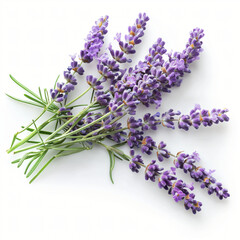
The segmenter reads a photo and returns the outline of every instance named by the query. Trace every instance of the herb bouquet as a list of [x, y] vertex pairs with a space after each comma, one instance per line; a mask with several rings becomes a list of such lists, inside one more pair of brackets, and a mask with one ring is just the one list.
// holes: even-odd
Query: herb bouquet
[[[18, 85], [26, 91], [25, 101], [8, 95], [12, 99], [44, 109], [40, 115], [14, 135], [11, 146], [7, 152], [16, 154], [24, 152], [23, 156], [13, 161], [19, 167], [27, 161], [25, 172], [27, 178], [31, 176], [30, 183], [39, 176], [44, 169], [56, 158], [87, 150], [93, 150], [95, 145], [99, 145], [106, 149], [109, 155], [110, 163], [110, 178], [113, 183], [112, 173], [116, 159], [128, 161], [131, 171], [138, 173], [140, 169], [144, 169], [145, 179], [157, 183], [159, 188], [167, 190], [176, 202], [183, 201], [186, 209], [191, 209], [194, 214], [201, 209], [202, 203], [196, 200], [193, 191], [193, 184], [187, 184], [176, 177], [176, 168], [181, 169], [197, 182], [201, 182], [201, 188], [206, 188], [210, 195], [215, 193], [220, 200], [230, 196], [227, 190], [212, 175], [213, 171], [198, 166], [199, 156], [196, 152], [189, 154], [182, 152], [174, 154], [168, 149], [163, 141], [157, 143], [148, 134], [148, 130], [156, 130], [161, 127], [182, 129], [187, 130], [191, 127], [197, 129], [202, 125], [206, 127], [229, 120], [226, 109], [218, 109], [206, 110], [197, 105], [187, 114], [182, 114], [178, 111], [170, 110], [162, 114], [158, 112], [154, 114], [146, 113], [141, 120], [134, 117], [139, 104], [149, 107], [161, 107], [162, 93], [171, 93], [171, 88], [180, 86], [185, 73], [190, 73], [190, 64], [199, 58], [202, 48], [203, 30], [198, 28], [193, 29], [185, 48], [182, 52], [167, 52], [164, 41], [160, 38], [151, 46], [146, 57], [135, 66], [125, 69], [123, 64], [131, 62], [130, 56], [136, 52], [135, 45], [141, 44], [141, 38], [144, 34], [149, 17], [145, 13], [139, 15], [133, 26], [128, 26], [128, 33], [123, 39], [120, 33], [115, 38], [120, 48], [116, 51], [110, 43], [105, 53], [99, 54], [104, 42], [104, 37], [107, 32], [108, 16], [100, 18], [92, 28], [88, 35], [83, 49], [78, 56], [72, 55], [70, 65], [63, 74], [65, 81], [60, 82], [58, 77], [52, 90], [40, 89], [38, 93], [33, 92], [10, 75], [11, 79]], [[68, 97], [78, 83], [78, 77], [84, 75], [84, 66], [94, 60], [97, 61], [98, 78], [88, 74], [85, 78], [89, 86], [84, 92], [69, 102]], [[90, 103], [84, 104], [78, 100], [89, 91], [92, 91]], [[157, 164], [165, 160], [172, 162], [172, 168], [164, 170]], [[145, 164], [143, 159], [144, 154], [152, 155], [157, 159]], [[39, 120], [46, 112], [51, 112], [51, 118], [39, 124]], [[120, 147], [126, 144], [129, 148], [129, 153], [123, 152]], [[47, 152], [52, 154], [50, 159], [45, 160]], [[24, 132], [27, 136], [19, 137]], [[72, 113], [73, 108], [77, 114]]]

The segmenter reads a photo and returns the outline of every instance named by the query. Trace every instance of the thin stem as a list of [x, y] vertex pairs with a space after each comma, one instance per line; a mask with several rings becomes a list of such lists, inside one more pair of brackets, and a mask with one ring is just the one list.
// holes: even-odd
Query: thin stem
[[34, 120], [33, 119], [33, 123], [37, 132], [38, 135], [42, 143], [44, 144], [43, 140], [38, 130]]
[[[14, 146], [13, 145], [18, 135], [23, 132], [38, 120], [41, 118], [51, 105], [53, 103], [53, 99], [44, 109], [42, 113], [32, 122], [24, 128], [19, 132], [18, 132], [15, 134], [10, 148], [7, 152], [10, 153], [10, 152], [23, 144], [35, 135], [32, 134], [28, 135], [32, 137], [29, 138], [27, 137]], [[56, 115], [55, 113], [54, 117]]]
[[[80, 112], [76, 115], [70, 119], [61, 126], [50, 135], [46, 140], [47, 141], [48, 141], [60, 131], [70, 123], [80, 116], [88, 109], [93, 105], [95, 104], [95, 102], [91, 104], [86, 108], [82, 111]], [[62, 137], [64, 135], [63, 133]]]
[[[26, 142], [28, 141], [38, 133], [36, 132], [42, 129], [46, 126], [52, 121], [55, 120], [54, 117], [53, 115], [53, 117], [46, 121], [37, 128], [37, 130], [35, 130], [30, 134], [22, 140], [13, 146], [8, 150], [7, 149], [7, 153], [10, 153], [11, 152], [22, 145]], [[24, 128], [24, 129], [28, 129], [26, 128], [28, 127]]]
[[[56, 133], [58, 132], [66, 126], [73, 120], [82, 114], [81, 113], [81, 112], [78, 114], [73, 118], [68, 121], [64, 124], [52, 134], [52, 136], [51, 135], [46, 139], [45, 143], [49, 143], [53, 141], [58, 140], [65, 138], [65, 137], [71, 135], [74, 139], [74, 134], [76, 134], [81, 131], [91, 126], [107, 117], [113, 113], [111, 112], [109, 112], [101, 117], [90, 123], [75, 130], [71, 132], [62, 134], [62, 135], [51, 140], [51, 137], [54, 136], [56, 131]], [[120, 108], [124, 106], [124, 104], [121, 104], [116, 110], [116, 111]], [[89, 106], [90, 107], [92, 104], [89, 105]]]
[[64, 106], [67, 107], [69, 106], [76, 101], [88, 92], [91, 88], [90, 86], [88, 89], [84, 91], [84, 92], [74, 99]]
[[[72, 142], [65, 142], [58, 145], [53, 145], [55, 146], [49, 145], [45, 146], [45, 148], [52, 149], [53, 147], [57, 147], [66, 146], [66, 145], [78, 143], [85, 142], [93, 140], [97, 140], [98, 139], [107, 136], [105, 135], [110, 135], [114, 134], [118, 132], [120, 132], [124, 129], [118, 129], [120, 130], [116, 130], [108, 133], [100, 134], [96, 136], [85, 138], [83, 138], [71, 141]], [[40, 145], [35, 145], [35, 147], [36, 147]], [[74, 138], [74, 136], [71, 137]], [[33, 146], [32, 148], [34, 148]]]

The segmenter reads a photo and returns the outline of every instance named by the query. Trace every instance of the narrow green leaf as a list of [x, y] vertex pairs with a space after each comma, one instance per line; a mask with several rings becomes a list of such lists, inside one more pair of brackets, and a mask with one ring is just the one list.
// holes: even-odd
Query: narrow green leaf
[[48, 104], [50, 101], [50, 99], [48, 94], [48, 90], [45, 88], [44, 90], [45, 100]]
[[18, 81], [10, 74], [9, 77], [10, 75], [10, 77], [15, 83], [26, 91], [30, 93], [30, 94], [34, 96], [40, 100], [41, 100], [39, 96], [28, 88], [22, 84]]
[[24, 161], [25, 160], [26, 160], [29, 155], [33, 153], [34, 152], [29, 152], [23, 155], [23, 156], [19, 162], [17, 166], [19, 168], [22, 164]]
[[116, 153], [124, 159], [128, 161], [130, 160], [128, 155], [124, 154], [125, 153], [121, 150], [117, 148], [110, 146], [109, 147], [112, 151]]
[[45, 156], [47, 152], [47, 150], [45, 150], [40, 156], [38, 159], [29, 171], [26, 177], [27, 178], [33, 173], [38, 166]]
[[[48, 135], [52, 134], [52, 132], [40, 130], [38, 130], [40, 134], [43, 134]], [[26, 128], [27, 129], [25, 130], [32, 132], [36, 130], [32, 128], [31, 128]], [[21, 126], [21, 128], [25, 128], [24, 126]], [[62, 134], [57, 134], [60, 135]]]
[[36, 104], [37, 103], [32, 102], [19, 99], [12, 96], [8, 94], [6, 94], [8, 97], [16, 101], [23, 103], [28, 104], [42, 108], [44, 108], [44, 106]]
[[108, 150], [110, 161], [110, 169], [109, 173], [110, 177], [112, 183], [114, 184], [113, 177], [112, 178], [112, 173], [115, 163], [115, 157], [112, 153], [112, 152]]
[[116, 154], [114, 152], [114, 156], [120, 160], [123, 161], [123, 159]]
[[38, 87], [39, 95], [42, 101], [43, 101], [43, 99], [41, 89], [42, 88]]
[[[35, 141], [29, 140], [25, 143], [32, 143], [36, 144], [41, 143], [39, 141]], [[20, 141], [23, 139], [17, 138], [16, 139]]]
[[57, 156], [53, 156], [39, 171], [38, 172], [30, 181], [29, 184], [31, 184], [43, 171], [56, 157]]
[[10, 148], [14, 145], [15, 141], [17, 138], [18, 133], [14, 134], [14, 135]]
[[13, 164], [17, 163], [22, 159], [20, 158], [18, 159], [17, 159], [11, 162]]
[[56, 120], [56, 123], [54, 129], [55, 131], [57, 128], [59, 122], [60, 125], [61, 121], [60, 120]]
[[115, 156], [116, 155], [112, 154], [112, 165], [111, 172], [112, 172], [115, 166]]
[[95, 90], [93, 88], [91, 96], [90, 103], [92, 103], [94, 96]]
[[59, 74], [54, 84], [54, 90], [56, 87], [56, 85], [60, 76]]
[[28, 164], [25, 169], [24, 174], [26, 175], [27, 172], [29, 168], [33, 161], [37, 159], [39, 156], [40, 155], [38, 155], [34, 157]]
[[[25, 159], [26, 160], [35, 156], [39, 156], [39, 153], [34, 152], [34, 154], [32, 155], [27, 156]], [[13, 164], [17, 163], [22, 159], [20, 158], [18, 159], [17, 159], [11, 162]]]
[[42, 101], [36, 99], [26, 94], [24, 94], [25, 97], [31, 100], [40, 104], [44, 106], [47, 106], [45, 105], [47, 104]]
[[39, 132], [39, 131], [34, 120], [32, 120], [38, 135], [43, 145], [45, 146], [45, 145], [40, 133]]
[[75, 151], [73, 152], [77, 151], [81, 151], [86, 149], [84, 148], [66, 148], [54, 147], [54, 146], [50, 148], [54, 150], [67, 151]]

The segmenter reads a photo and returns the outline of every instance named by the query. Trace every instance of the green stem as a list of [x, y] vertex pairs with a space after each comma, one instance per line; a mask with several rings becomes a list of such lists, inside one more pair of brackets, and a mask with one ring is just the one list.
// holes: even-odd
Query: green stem
[[[54, 115], [53, 117], [46, 121], [37, 128], [37, 130], [35, 130], [30, 134], [19, 142], [13, 146], [8, 150], [7, 149], [7, 153], [10, 153], [11, 152], [22, 145], [26, 142], [28, 141], [37, 134], [38, 131], [42, 129], [46, 126], [52, 121], [54, 120]], [[25, 128], [23, 129], [26, 129], [28, 128], [28, 126]]]
[[43, 171], [56, 157], [56, 155], [52, 157], [41, 169], [30, 181], [29, 184], [31, 184]]
[[29, 171], [26, 176], [28, 178], [35, 170], [38, 166], [45, 156], [47, 152], [47, 150], [45, 150], [40, 156], [33, 166]]
[[88, 89], [84, 91], [84, 92], [74, 99], [67, 104], [66, 103], [65, 108], [69, 106], [80, 98], [88, 92], [91, 88], [90, 86]]
[[103, 143], [98, 141], [99, 142], [95, 142], [100, 145], [101, 145], [107, 149], [107, 150], [115, 153], [122, 157], [124, 160], [129, 161], [131, 160], [131, 157], [127, 155], [121, 150], [112, 146], [109, 146]]
[[[55, 147], [60, 147], [69, 145], [73, 144], [78, 143], [89, 141], [96, 140], [100, 138], [107, 136], [105, 135], [110, 135], [114, 134], [118, 132], [120, 132], [126, 129], [118, 129], [120, 130], [116, 130], [108, 133], [100, 134], [96, 136], [85, 138], [83, 138], [67, 142], [62, 143], [57, 145], [56, 143], [54, 146], [52, 145], [43, 146], [44, 149], [53, 149]], [[31, 148], [38, 147], [39, 145], [37, 144], [31, 147]], [[27, 149], [25, 150], [29, 150], [29, 148]], [[73, 138], [73, 137], [74, 136], [70, 137]]]
[[[9, 153], [15, 149], [23, 144], [30, 139], [35, 135], [35, 132], [33, 135], [33, 133], [28, 136], [24, 139], [14, 146], [13, 145], [18, 135], [26, 130], [31, 126], [32, 126], [32, 124], [41, 118], [51, 105], [53, 103], [53, 99], [44, 109], [40, 115], [28, 125], [19, 132], [17, 132], [14, 136], [13, 141], [12, 141], [10, 149], [6, 152]], [[56, 115], [55, 113], [54, 117]], [[35, 130], [38, 131], [38, 129]], [[29, 137], [30, 135], [30, 138]]]
[[[51, 141], [49, 140], [65, 127], [75, 119], [82, 115], [84, 113], [92, 106], [96, 103], [95, 102], [91, 104], [86, 108], [82, 111], [80, 112], [76, 115], [70, 119], [62, 125], [49, 136], [46, 140], [47, 142]], [[62, 137], [64, 134], [59, 137], [59, 138], [63, 138]]]
[[[70, 135], [74, 137], [73, 135], [76, 134], [81, 131], [91, 126], [107, 117], [112, 114], [112, 112], [108, 112], [108, 113], [99, 118], [92, 122], [84, 126], [69, 133], [65, 133], [61, 136], [54, 139], [54, 140], [58, 140]], [[45, 143], [47, 143], [51, 142], [50, 140], [50, 136], [46, 141]], [[117, 110], [125, 105], [123, 104], [122, 104], [115, 110]], [[78, 117], [79, 113], [78, 115], [77, 114], [75, 118]], [[61, 126], [64, 126], [67, 123], [67, 122], [63, 125]], [[90, 103], [89, 107], [91, 105]]]

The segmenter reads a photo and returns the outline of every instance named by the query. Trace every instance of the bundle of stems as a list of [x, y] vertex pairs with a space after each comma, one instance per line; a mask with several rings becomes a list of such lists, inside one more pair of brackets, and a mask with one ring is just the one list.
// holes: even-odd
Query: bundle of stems
[[[83, 48], [80, 52], [78, 61], [75, 55], [71, 56], [71, 64], [64, 73], [65, 84], [60, 82], [60, 74], [56, 79], [53, 88], [49, 90], [38, 88], [38, 93], [31, 90], [18, 81], [10, 74], [10, 78], [25, 91], [24, 100], [7, 94], [7, 96], [19, 102], [41, 108], [43, 112], [14, 135], [11, 145], [7, 152], [17, 154], [22, 153], [22, 156], [12, 162], [18, 167], [22, 166], [24, 162], [28, 162], [24, 172], [27, 178], [31, 176], [30, 183], [34, 181], [53, 160], [60, 157], [93, 149], [97, 145], [105, 148], [109, 154], [110, 164], [109, 176], [113, 183], [112, 174], [116, 159], [128, 161], [130, 169], [134, 172], [139, 172], [140, 168], [145, 168], [145, 179], [155, 182], [158, 178], [158, 186], [168, 191], [176, 202], [184, 200], [185, 209], [191, 209], [193, 213], [201, 210], [202, 203], [195, 200], [195, 195], [191, 192], [194, 187], [176, 178], [176, 167], [181, 169], [197, 182], [201, 183], [201, 188], [207, 188], [209, 194], [215, 193], [221, 199], [229, 197], [228, 191], [212, 177], [212, 171], [196, 165], [200, 158], [196, 151], [192, 154], [186, 154], [182, 152], [175, 154], [166, 149], [166, 145], [162, 140], [158, 145], [151, 137], [144, 134], [149, 130], [158, 130], [159, 126], [175, 129], [176, 125], [180, 129], [187, 130], [191, 127], [197, 129], [202, 125], [206, 127], [229, 120], [226, 109], [217, 109], [207, 110], [201, 109], [200, 105], [196, 105], [188, 114], [183, 114], [179, 111], [170, 110], [162, 114], [158, 113], [152, 114], [146, 112], [143, 118], [137, 119], [133, 116], [138, 112], [138, 105], [143, 104], [146, 108], [155, 105], [158, 109], [161, 105], [163, 93], [170, 93], [172, 87], [180, 87], [185, 73], [190, 73], [189, 65], [199, 58], [202, 48], [203, 29], [194, 28], [183, 52], [167, 52], [164, 41], [160, 38], [153, 44], [145, 58], [133, 67], [121, 68], [122, 64], [131, 62], [130, 55], [136, 52], [135, 45], [140, 44], [149, 19], [145, 13], [139, 15], [134, 24], [128, 28], [128, 33], [123, 41], [119, 33], [115, 38], [119, 45], [120, 50], [114, 50], [111, 43], [105, 53], [100, 54], [100, 50], [103, 45], [104, 36], [107, 32], [108, 16], [102, 17], [97, 21], [90, 32]], [[68, 102], [68, 96], [78, 82], [78, 76], [84, 75], [84, 64], [89, 64], [94, 60], [98, 62], [97, 67], [100, 76], [96, 78], [90, 74], [85, 77], [89, 87], [75, 98]], [[145, 165], [141, 154], [153, 155], [154, 152], [160, 162], [172, 158], [173, 167], [165, 171], [156, 164], [156, 160], [152, 160], [149, 164]], [[83, 103], [82, 97], [91, 91], [89, 103]], [[130, 151], [127, 155], [120, 147], [124, 145], [128, 146]], [[46, 121], [40, 121], [47, 111], [51, 115]], [[42, 163], [49, 152], [52, 156], [43, 165]], [[140, 155], [134, 152], [138, 149], [142, 150]]]

